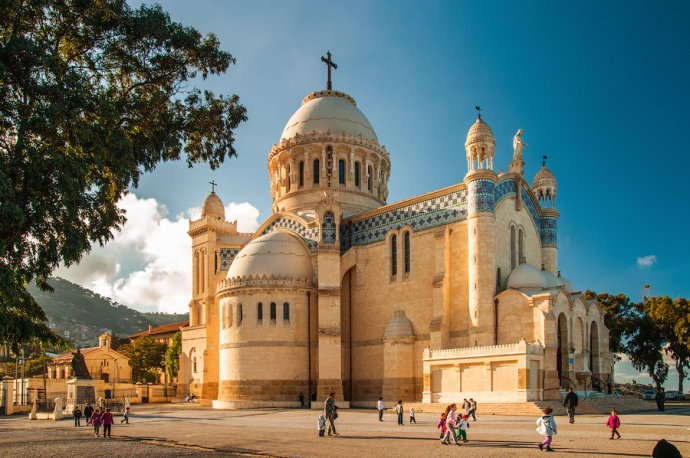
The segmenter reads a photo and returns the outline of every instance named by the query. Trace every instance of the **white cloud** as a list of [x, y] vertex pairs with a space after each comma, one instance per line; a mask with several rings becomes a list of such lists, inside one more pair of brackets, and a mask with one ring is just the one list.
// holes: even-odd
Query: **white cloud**
[[[120, 231], [114, 233], [114, 239], [103, 248], [97, 247], [77, 265], [67, 268], [61, 267], [56, 274], [121, 303], [137, 309], [181, 313], [186, 312], [191, 290], [191, 240], [187, 233], [189, 219], [198, 219], [201, 208], [191, 208], [173, 218], [168, 218], [167, 208], [152, 198], [140, 199], [133, 194], [127, 194], [117, 205], [126, 211], [127, 221]], [[232, 221], [237, 220], [239, 232], [252, 232], [258, 228], [259, 211], [249, 203], [229, 203], [226, 209], [226, 219]]]
[[647, 255], [649, 256], [638, 257], [637, 259], [637, 263], [639, 267], [649, 267], [657, 263], [657, 259], [655, 255]]

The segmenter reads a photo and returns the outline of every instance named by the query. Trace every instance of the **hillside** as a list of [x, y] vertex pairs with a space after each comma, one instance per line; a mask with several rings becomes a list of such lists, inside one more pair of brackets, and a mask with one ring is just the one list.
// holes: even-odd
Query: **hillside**
[[76, 347], [86, 347], [96, 345], [98, 335], [105, 331], [117, 334], [122, 337], [147, 329], [149, 324], [154, 326], [187, 320], [188, 314], [143, 313], [120, 304], [61, 278], [50, 278], [49, 283], [54, 289], [53, 293], [41, 291], [32, 284], [27, 287], [30, 293], [46, 312], [51, 326], [56, 331], [74, 343]]

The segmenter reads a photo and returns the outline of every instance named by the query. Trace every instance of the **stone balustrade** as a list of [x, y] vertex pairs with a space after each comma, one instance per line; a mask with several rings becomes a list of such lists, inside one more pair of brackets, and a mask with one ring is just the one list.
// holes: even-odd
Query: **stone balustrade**
[[425, 349], [424, 360], [429, 360], [450, 359], [466, 357], [489, 356], [515, 354], [544, 354], [544, 347], [540, 344], [533, 344], [523, 340], [517, 343], [500, 345], [457, 348], [435, 350]]

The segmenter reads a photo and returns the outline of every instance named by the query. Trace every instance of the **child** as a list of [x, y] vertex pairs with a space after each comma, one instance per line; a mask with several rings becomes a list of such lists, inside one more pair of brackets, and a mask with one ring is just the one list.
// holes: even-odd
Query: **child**
[[557, 434], [557, 426], [551, 414], [554, 410], [548, 405], [543, 411], [544, 415], [537, 420], [537, 432], [545, 436], [545, 440], [537, 445], [541, 451], [545, 445], [546, 447], [546, 451], [552, 451], [550, 446], [552, 441], [552, 436]]
[[414, 423], [416, 424], [415, 414], [414, 409], [412, 406], [410, 409], [410, 418], [409, 420], [410, 424]]
[[606, 424], [611, 430], [611, 435], [610, 439], [613, 440], [616, 434], [618, 439], [622, 438], [617, 429], [620, 427], [620, 420], [617, 415], [617, 411], [615, 409], [611, 411], [611, 415], [608, 419]]
[[130, 412], [130, 407], [126, 407], [126, 409], [123, 415], [123, 419], [121, 419], [121, 425], [124, 421], [124, 423], [128, 424], [128, 420]]
[[468, 420], [468, 415], [463, 415], [459, 422], [458, 423], [457, 435], [457, 439], [460, 439], [462, 436], [462, 441], [464, 442], [468, 442], [466, 432], [469, 427]]
[[404, 409], [403, 406], [403, 401], [399, 400], [395, 408], [398, 418], [398, 425], [404, 425], [403, 418]]
[[96, 409], [91, 417], [91, 424], [93, 425], [94, 429], [94, 434], [97, 438], [98, 436], [101, 423], [101, 413], [100, 409]]
[[456, 420], [456, 412], [455, 414], [457, 408], [456, 404], [452, 404], [446, 408], [446, 431], [441, 442], [442, 444], [446, 445], [448, 444], [447, 439], [452, 439], [454, 445], [459, 445], [456, 438], [455, 426]]
[[441, 416], [437, 425], [437, 429], [441, 429], [440, 438], [442, 440], [443, 440], [446, 430], [446, 423], [447, 413], [443, 412]]
[[325, 415], [321, 414], [318, 419], [318, 424], [317, 422], [318, 427], [319, 437], [324, 437], [324, 436], [326, 429], [326, 422]]

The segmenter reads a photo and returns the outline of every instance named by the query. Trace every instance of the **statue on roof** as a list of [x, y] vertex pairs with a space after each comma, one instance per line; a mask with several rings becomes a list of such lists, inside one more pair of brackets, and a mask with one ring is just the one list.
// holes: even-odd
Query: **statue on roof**
[[524, 143], [521, 136], [524, 129], [518, 129], [518, 130], [514, 137], [513, 144], [514, 149], [513, 162], [517, 161], [522, 160], [522, 151], [524, 146], [528, 146], [528, 144]]
[[84, 358], [79, 349], [77, 349], [76, 353], [73, 353], [73, 358], [71, 362], [71, 366], [73, 374], [77, 379], [91, 379], [91, 377], [86, 366]]

